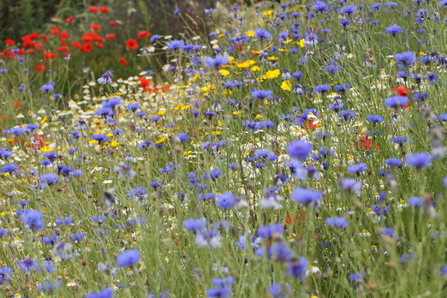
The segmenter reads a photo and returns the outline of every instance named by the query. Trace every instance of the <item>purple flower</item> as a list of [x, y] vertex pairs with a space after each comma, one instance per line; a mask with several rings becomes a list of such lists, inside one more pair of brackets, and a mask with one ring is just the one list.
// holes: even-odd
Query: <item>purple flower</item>
[[259, 99], [264, 100], [271, 97], [273, 95], [273, 91], [269, 90], [254, 90], [253, 92], [252, 90], [251, 96], [256, 99]]
[[220, 195], [216, 198], [216, 205], [221, 208], [226, 209], [232, 208], [235, 204], [236, 202], [236, 198], [231, 192], [227, 192]]
[[255, 38], [260, 39], [270, 39], [272, 38], [272, 34], [266, 30], [258, 28], [255, 31]]
[[29, 229], [35, 230], [39, 230], [43, 228], [44, 226], [43, 220], [43, 216], [41, 212], [37, 210], [23, 210], [23, 212], [20, 217], [20, 218], [25, 224]]
[[394, 95], [396, 96], [387, 97], [389, 98], [385, 99], [384, 104], [388, 107], [393, 108], [397, 108], [402, 107], [408, 104], [408, 98], [404, 96]]
[[302, 160], [306, 159], [309, 156], [313, 149], [313, 145], [311, 143], [299, 140], [295, 140], [289, 144], [287, 151], [290, 156], [290, 157]]
[[300, 257], [297, 261], [289, 263], [288, 266], [288, 274], [295, 278], [300, 280], [305, 278], [306, 277], [305, 272], [306, 272], [308, 268], [307, 261], [304, 257]]
[[291, 199], [297, 202], [307, 206], [318, 206], [320, 200], [322, 196], [322, 192], [309, 189], [306, 189], [298, 187], [297, 186], [291, 195]]
[[101, 77], [97, 79], [97, 82], [100, 84], [105, 84], [107, 83], [112, 84], [113, 82], [111, 78], [113, 76], [113, 72], [112, 70], [109, 70], [104, 73]]
[[419, 168], [417, 169], [424, 167], [429, 167], [431, 163], [432, 159], [431, 155], [427, 153], [423, 152], [419, 152], [421, 153], [416, 153], [412, 155], [407, 156], [406, 158], [406, 162], [409, 166]]
[[129, 250], [119, 255], [118, 255], [116, 260], [119, 267], [132, 267], [139, 261], [140, 257], [140, 253], [138, 250], [134, 249], [133, 250]]
[[229, 60], [228, 56], [216, 55], [215, 58], [210, 57], [206, 57], [205, 64], [207, 67], [214, 68], [219, 68], [220, 66], [228, 64]]

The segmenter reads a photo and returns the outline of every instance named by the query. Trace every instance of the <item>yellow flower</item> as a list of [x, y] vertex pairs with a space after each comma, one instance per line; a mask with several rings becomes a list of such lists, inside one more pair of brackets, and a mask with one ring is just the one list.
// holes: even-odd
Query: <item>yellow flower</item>
[[253, 31], [247, 31], [245, 34], [250, 37], [254, 37], [255, 36], [255, 32]]
[[281, 87], [283, 90], [287, 91], [291, 91], [292, 89], [292, 83], [288, 80], [286, 80], [282, 82]]
[[267, 10], [269, 11], [265, 11], [263, 14], [263, 15], [268, 16], [272, 15], [273, 11], [271, 10]]
[[260, 67], [256, 66], [253, 66], [250, 70], [251, 72], [255, 72], [260, 71]]
[[247, 61], [239, 63], [236, 66], [240, 69], [245, 69], [255, 64], [256, 62], [253, 60], [247, 60]]
[[222, 69], [218, 71], [220, 72], [222, 76], [227, 76], [230, 72], [226, 70]]
[[278, 77], [281, 73], [279, 69], [274, 70], [268, 71], [267, 70], [266, 77], [269, 79], [273, 79]]
[[271, 57], [267, 57], [268, 60], [273, 61], [277, 60], [280, 58], [273, 56], [269, 56]]
[[296, 43], [300, 45], [300, 47], [304, 47], [305, 45], [305, 39], [302, 39], [298, 42]]

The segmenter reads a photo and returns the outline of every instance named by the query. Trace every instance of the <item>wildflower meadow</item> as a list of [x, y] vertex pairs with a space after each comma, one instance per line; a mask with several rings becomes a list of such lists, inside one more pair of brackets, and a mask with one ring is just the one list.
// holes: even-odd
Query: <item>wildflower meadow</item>
[[[46, 30], [30, 32], [17, 41], [2, 35], [0, 62], [0, 242], [0, 297], [75, 297], [98, 298], [123, 297], [281, 297], [446, 297], [447, 275], [447, 158], [445, 153], [447, 126], [447, 0], [406, 0], [391, 2], [277, 0], [238, 4], [216, 2], [216, 7], [203, 7], [204, 19], [172, 9], [171, 18], [195, 24], [168, 36], [147, 29], [129, 33], [125, 23], [111, 17], [114, 9], [104, 6], [88, 6], [79, 14], [54, 20]], [[209, 28], [198, 35], [193, 26]]]

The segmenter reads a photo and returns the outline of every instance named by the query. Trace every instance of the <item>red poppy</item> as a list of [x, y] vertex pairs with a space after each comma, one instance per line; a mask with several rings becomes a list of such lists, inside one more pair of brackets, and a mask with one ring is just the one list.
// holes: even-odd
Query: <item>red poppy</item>
[[106, 39], [114, 40], [116, 36], [115, 34], [106, 34], [105, 38], [106, 36]]
[[147, 38], [151, 36], [151, 34], [146, 30], [142, 31], [141, 31], [137, 34], [137, 38], [140, 39], [146, 37], [147, 37]]
[[38, 50], [42, 50], [43, 49], [43, 45], [41, 43], [35, 42], [33, 44], [34, 49]]
[[65, 53], [63, 56], [64, 58], [69, 57], [72, 55], [69, 53]]
[[24, 49], [19, 49], [17, 52], [17, 54], [21, 55], [25, 54], [25, 53]]
[[318, 122], [317, 124], [313, 123], [316, 122], [312, 120], [308, 120], [303, 123], [303, 127], [307, 130], [307, 129], [311, 129], [313, 130], [317, 128], [318, 126]]
[[242, 44], [235, 44], [236, 50], [238, 50], [241, 54], [244, 50]]
[[25, 142], [26, 147], [39, 150], [43, 147], [45, 146], [45, 141], [44, 136], [35, 136], [35, 135]]
[[44, 52], [44, 58], [47, 60], [56, 58], [57, 54], [56, 56], [56, 53], [52, 53], [46, 50]]
[[62, 31], [61, 33], [60, 31], [60, 37], [63, 38], [68, 38], [70, 36], [66, 31]]
[[98, 8], [95, 6], [90, 6], [89, 9], [90, 12], [94, 13], [98, 12]]
[[147, 90], [148, 86], [150, 86], [150, 85], [152, 81], [149, 79], [147, 79], [140, 77], [139, 76], [138, 80], [140, 83], [140, 87], [144, 89], [145, 90]]
[[112, 20], [108, 23], [112, 26], [114, 26], [118, 23], [117, 22]]
[[132, 39], [129, 39], [126, 44], [126, 47], [129, 49], [133, 50], [138, 48], [138, 44], [136, 40]]
[[59, 47], [55, 50], [61, 53], [67, 51], [69, 51], [69, 47], [67, 46], [61, 46]]
[[51, 27], [50, 30], [49, 34], [52, 35], [58, 35], [60, 32], [60, 27], [56, 26], [57, 27]]
[[102, 48], [104, 47], [104, 44], [100, 43], [96, 43], [97, 48], [103, 49]]
[[128, 64], [128, 63], [123, 57], [119, 57], [119, 59], [118, 59], [120, 63], [121, 63], [125, 66], [129, 65]]
[[2, 120], [5, 121], [9, 120], [8, 119], [8, 117], [6, 116], [2, 116]]
[[397, 95], [404, 96], [408, 97], [410, 93], [409, 92], [405, 86], [402, 85], [398, 87], [393, 87], [393, 88], [395, 91]]
[[[370, 141], [369, 137], [362, 136], [359, 141], [355, 142], [355, 146], [359, 148], [359, 149], [368, 150], [372, 149], [373, 148], [371, 140]], [[379, 144], [376, 144], [376, 149], [380, 149], [380, 148]]]
[[34, 54], [35, 52], [35, 50], [33, 49], [28, 49], [26, 52], [29, 54]]
[[101, 26], [97, 24], [92, 24], [90, 27], [91, 29], [95, 31], [100, 29]]
[[11, 39], [8, 39], [4, 40], [4, 42], [7, 46], [11, 46], [15, 45], [15, 41]]
[[82, 48], [82, 46], [78, 41], [74, 41], [71, 43], [73, 47], [80, 49]]
[[60, 38], [60, 41], [63, 46], [66, 46], [67, 44], [65, 40], [65, 38]]
[[89, 42], [87, 43], [86, 43], [82, 46], [81, 51], [83, 52], [90, 53], [93, 48], [92, 44]]
[[100, 7], [99, 10], [104, 13], [110, 12], [108, 11], [110, 10], [106, 7]]
[[65, 19], [66, 24], [67, 23], [71, 23], [75, 18], [75, 16], [71, 16]]
[[44, 65], [40, 64], [35, 66], [35, 70], [38, 72], [45, 71], [47, 70], [47, 67]]
[[22, 110], [23, 109], [21, 105], [23, 104], [19, 101], [15, 101], [17, 102], [14, 102], [14, 105], [17, 110]]

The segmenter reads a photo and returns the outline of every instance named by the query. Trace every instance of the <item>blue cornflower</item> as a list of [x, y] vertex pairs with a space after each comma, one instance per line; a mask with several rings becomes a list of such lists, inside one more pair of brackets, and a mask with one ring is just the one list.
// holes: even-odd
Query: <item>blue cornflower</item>
[[174, 40], [170, 42], [169, 42], [166, 44], [168, 48], [169, 49], [173, 50], [177, 49], [182, 48], [185, 46], [185, 42], [182, 40]]
[[125, 162], [120, 162], [119, 166], [115, 166], [114, 169], [114, 171], [118, 173], [120, 178], [133, 178], [136, 174], [136, 172], [131, 169], [133, 168], [129, 165], [124, 163]]
[[235, 204], [236, 202], [236, 198], [231, 192], [227, 192], [220, 195], [216, 198], [216, 205], [221, 208], [226, 209], [232, 208]]
[[319, 206], [319, 202], [322, 196], [322, 192], [314, 190], [297, 187], [297, 189], [296, 187], [291, 195], [291, 199], [297, 202], [307, 206], [314, 206], [318, 207]]
[[406, 162], [409, 166], [418, 168], [419, 169], [423, 167], [429, 167], [431, 163], [432, 159], [431, 155], [427, 153], [423, 152], [419, 152], [421, 153], [417, 153], [407, 156], [406, 158]]
[[52, 282], [51, 283], [46, 280], [44, 280], [42, 284], [38, 284], [36, 285], [36, 289], [39, 291], [44, 292], [44, 291], [52, 293], [52, 292], [60, 287], [61, 282], [56, 280], [55, 280]]
[[442, 0], [439, 2], [439, 6], [442, 7], [447, 7], [447, 0]]
[[386, 160], [386, 164], [389, 166], [394, 167], [401, 167], [402, 165], [402, 160], [401, 160], [397, 158], [389, 158]]
[[182, 143], [188, 142], [187, 141], [191, 138], [185, 133], [180, 133], [178, 134], [174, 137], [174, 138], [181, 142]]
[[203, 219], [195, 219], [191, 218], [189, 219], [184, 220], [183, 225], [184, 228], [194, 233], [196, 233], [206, 228], [206, 221]]
[[313, 145], [311, 143], [304, 141], [299, 140], [295, 140], [290, 143], [288, 147], [287, 151], [290, 156], [290, 157], [302, 160], [306, 159], [309, 156], [313, 149]]
[[114, 293], [112, 289], [108, 288], [105, 289], [99, 292], [91, 292], [87, 293], [87, 294], [86, 298], [112, 298]]
[[4, 165], [1, 169], [2, 172], [5, 173], [12, 173], [17, 170], [18, 170], [19, 166], [17, 164], [13, 163], [12, 164], [6, 165]]
[[252, 90], [251, 96], [256, 99], [259, 99], [264, 100], [269, 98], [273, 95], [273, 91], [271, 90], [254, 90], [253, 92]]
[[361, 192], [362, 182], [351, 178], [345, 178], [341, 180], [340, 183], [339, 187], [344, 190], [346, 190], [354, 192], [359, 195]]
[[358, 174], [361, 172], [365, 171], [367, 168], [366, 164], [364, 163], [358, 163], [358, 164], [351, 166], [350, 166], [347, 168], [348, 172]]
[[272, 238], [275, 234], [278, 235], [282, 235], [284, 230], [284, 229], [281, 225], [277, 224], [273, 224], [275, 225], [267, 226], [261, 226], [257, 231], [258, 236], [264, 239], [265, 238]]
[[204, 12], [209, 16], [217, 11], [216, 9], [204, 9]]
[[104, 84], [109, 83], [107, 84], [112, 84], [113, 82], [111, 78], [113, 75], [113, 71], [111, 70], [109, 70], [102, 74], [101, 77], [97, 79], [97, 82], [100, 84]]
[[153, 42], [161, 38], [161, 36], [157, 34], [153, 35], [150, 39], [151, 42]]
[[73, 241], [77, 242], [75, 241], [79, 242], [85, 239], [85, 237], [86, 233], [81, 231], [79, 231], [75, 233], [70, 237]]
[[59, 182], [59, 178], [57, 174], [53, 173], [48, 173], [46, 174], [42, 174], [40, 178], [40, 182], [43, 183], [47, 183], [48, 185], [52, 185], [57, 183]]
[[389, 98], [385, 99], [384, 104], [388, 107], [393, 108], [397, 108], [402, 107], [408, 104], [408, 98], [404, 96], [396, 95], [395, 96], [387, 97]]
[[355, 282], [360, 281], [364, 279], [366, 275], [366, 272], [364, 271], [358, 271], [358, 272], [350, 274], [349, 277], [349, 279]]
[[210, 298], [223, 298], [227, 297], [231, 294], [231, 290], [229, 287], [225, 287], [223, 288], [215, 288], [207, 289], [206, 292], [206, 296]]
[[214, 58], [210, 57], [206, 57], [205, 64], [207, 67], [214, 68], [219, 68], [220, 66], [228, 64], [229, 60], [228, 56], [216, 55]]
[[28, 259], [20, 260], [19, 259], [18, 264], [21, 270], [27, 272], [31, 271], [36, 269], [36, 264], [37, 264], [35, 260], [31, 258], [26, 258]]
[[1, 147], [0, 150], [0, 158], [2, 159], [6, 159], [11, 157], [12, 155], [12, 153], [6, 149]]
[[103, 134], [92, 134], [92, 139], [98, 141], [98, 143], [100, 143], [104, 141], [107, 141], [108, 137], [107, 139], [107, 134], [105, 133]]
[[393, 143], [398, 144], [402, 144], [407, 142], [408, 141], [408, 137], [406, 136], [397, 136], [393, 138]]
[[395, 24], [391, 26], [386, 28], [386, 31], [388, 34], [392, 34], [394, 36], [402, 30], [402, 27], [398, 26], [400, 25]]
[[327, 12], [329, 8], [327, 4], [324, 2], [320, 0], [318, 0], [313, 3], [314, 5], [313, 7], [316, 12]]
[[49, 159], [52, 163], [55, 159], [57, 159], [60, 157], [53, 151], [48, 152], [44, 153], [44, 157]]
[[407, 66], [410, 65], [416, 61], [416, 60], [415, 56], [413, 52], [407, 51], [408, 52], [399, 53], [395, 54], [394, 59], [395, 57], [396, 62], [401, 63], [402, 63]]
[[326, 224], [329, 226], [334, 226], [340, 228], [346, 228], [348, 225], [348, 221], [343, 217], [333, 217], [331, 218], [327, 218], [326, 220]]
[[139, 261], [140, 257], [140, 253], [138, 250], [134, 249], [133, 250], [129, 250], [119, 255], [118, 255], [116, 260], [119, 267], [132, 267]]
[[305, 278], [306, 276], [306, 274], [305, 274], [308, 268], [307, 261], [304, 257], [300, 257], [298, 261], [292, 262], [288, 264], [288, 274], [295, 278], [300, 280]]
[[322, 85], [318, 85], [314, 87], [314, 91], [318, 93], [322, 93], [323, 94], [331, 89], [331, 86], [328, 84], [324, 84]]
[[180, 13], [180, 9], [176, 9], [176, 11], [175, 9], [173, 13], [176, 15]]
[[383, 227], [381, 230], [380, 234], [383, 236], [388, 236], [393, 237], [395, 233], [395, 231], [391, 228], [387, 227]]
[[271, 285], [268, 290], [270, 294], [271, 295], [275, 298], [284, 298], [290, 296], [291, 292], [291, 288], [289, 284], [287, 283], [282, 283], [278, 282]]
[[20, 218], [29, 229], [35, 230], [39, 230], [43, 228], [44, 226], [43, 220], [43, 216], [41, 212], [37, 210], [23, 210], [22, 214], [21, 214]]
[[7, 282], [11, 280], [12, 272], [13, 272], [12, 268], [8, 267], [0, 267], [0, 284]]
[[[443, 276], [447, 275], [447, 264], [445, 265], [441, 268], [441, 275]], [[447, 4], [447, 0], [446, 1], [446, 6]], [[1, 284], [1, 280], [0, 282]]]
[[374, 124], [378, 123], [382, 123], [384, 120], [384, 118], [382, 116], [378, 115], [367, 115], [367, 120]]
[[341, 14], [351, 15], [355, 12], [356, 8], [356, 6], [352, 5], [348, 5], [343, 7], [342, 7], [340, 11]]
[[416, 101], [424, 101], [428, 96], [429, 95], [425, 92], [419, 91], [420, 92], [415, 92], [413, 95], [413, 100]]
[[224, 287], [233, 285], [235, 283], [234, 280], [233, 276], [227, 276], [229, 277], [219, 278], [215, 278], [211, 279], [211, 283], [217, 288], [224, 288]]
[[344, 26], [345, 27], [347, 26], [352, 22], [348, 19], [341, 19], [340, 22], [340, 24]]
[[258, 28], [255, 31], [255, 38], [263, 40], [263, 39], [267, 39], [267, 40], [272, 38], [272, 34], [266, 30]]
[[49, 83], [45, 84], [41, 87], [42, 92], [43, 91], [47, 91], [46, 92], [53, 90], [54, 88], [53, 84]]

